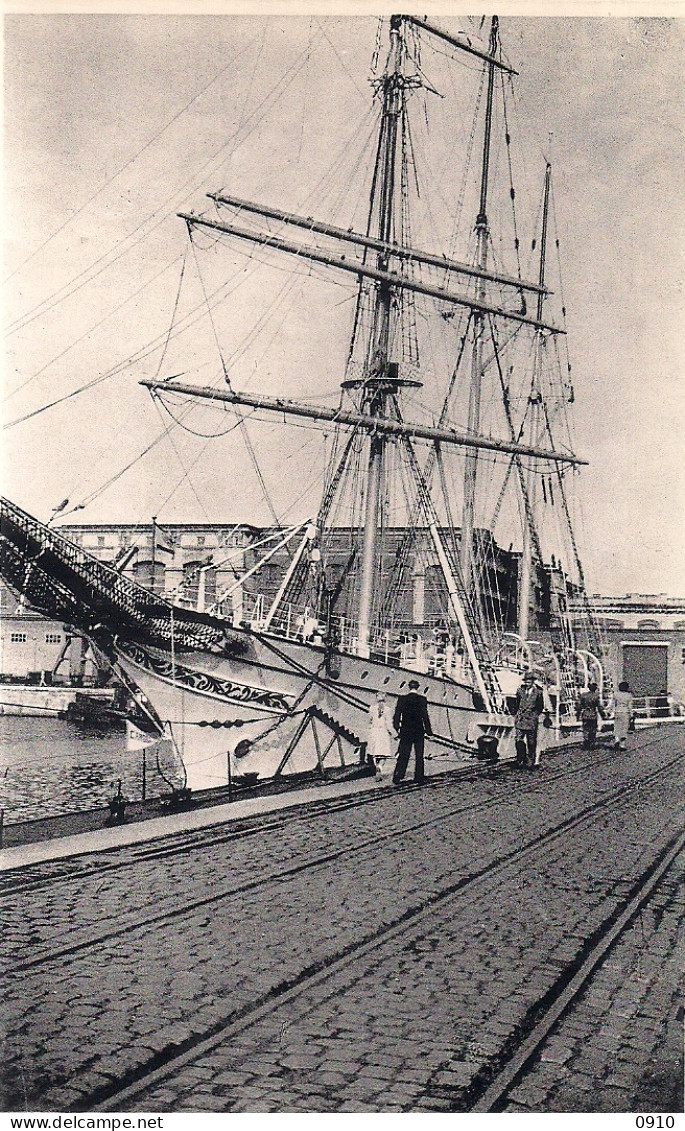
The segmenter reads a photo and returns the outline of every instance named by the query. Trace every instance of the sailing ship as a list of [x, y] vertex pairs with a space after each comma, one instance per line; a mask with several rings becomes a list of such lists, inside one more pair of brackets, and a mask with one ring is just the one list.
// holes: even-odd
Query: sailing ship
[[[573, 707], [579, 687], [603, 678], [597, 629], [590, 619], [581, 649], [568, 611], [569, 595], [582, 605], [586, 588], [567, 501], [566, 473], [583, 463], [562, 433], [574, 392], [561, 360], [565, 326], [548, 315], [551, 293], [548, 277], [551, 166], [544, 170], [531, 280], [522, 274], [513, 183], [504, 194], [513, 214], [508, 265], [503, 241], [494, 239], [491, 221], [494, 164], [512, 175], [508, 113], [495, 109], [517, 74], [502, 51], [498, 17], [491, 18], [487, 42], [403, 13], [386, 20], [387, 42], [377, 48], [372, 90], [377, 122], [365, 225], [357, 230], [222, 192], [211, 192], [212, 214], [182, 212], [189, 235], [259, 250], [260, 256], [353, 278], [355, 289], [350, 339], [336, 406], [235, 388], [223, 363], [214, 385], [156, 376], [139, 382], [162, 404], [192, 398], [227, 413], [328, 428], [333, 437], [317, 515], [286, 531], [277, 545], [288, 557], [275, 591], [246, 611], [217, 596], [214, 606], [194, 609], [146, 590], [5, 500], [2, 509], [2, 574], [37, 610], [66, 620], [89, 636], [161, 734], [172, 740], [190, 789], [221, 785], [234, 773], [273, 775], [358, 761], [368, 726], [368, 711], [378, 695], [399, 696], [418, 678], [434, 727], [426, 755], [472, 754], [481, 738], [511, 746], [513, 697], [524, 669], [533, 667], [547, 687], [552, 724], [547, 739], [556, 743], [575, 726]], [[475, 70], [478, 106], [469, 140], [470, 166], [476, 168], [471, 254], [457, 259], [448, 246], [422, 251], [412, 236], [421, 191], [411, 116], [440, 96], [427, 76], [427, 53], [436, 43], [450, 61], [466, 60]], [[540, 534], [540, 505], [568, 525], [573, 583], [559, 559], [545, 560]], [[507, 512], [522, 522], [522, 545], [500, 579], [494, 528]], [[439, 615], [407, 607], [416, 578], [424, 587], [429, 573], [441, 593]], [[496, 495], [491, 525], [484, 524], [481, 498]], [[485, 431], [497, 402], [499, 433]]]

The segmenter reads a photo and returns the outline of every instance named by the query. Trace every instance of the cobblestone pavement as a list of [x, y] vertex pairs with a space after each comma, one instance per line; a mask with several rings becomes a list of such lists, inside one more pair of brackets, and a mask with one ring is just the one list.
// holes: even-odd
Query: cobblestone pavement
[[[578, 751], [547, 762], [540, 774], [527, 776], [504, 766], [478, 779], [380, 796], [371, 804], [237, 841], [206, 845], [160, 860], [134, 860], [121, 871], [63, 878], [2, 905], [9, 979], [5, 993], [4, 1107], [37, 1110], [78, 1109], [228, 1022], [227, 1038], [175, 1070], [120, 1110], [313, 1111], [468, 1110], [475, 1085], [589, 937], [619, 907], [629, 881], [647, 868], [660, 846], [679, 829], [680, 770], [631, 789], [611, 807], [601, 808], [578, 830], [548, 842], [522, 872], [517, 859], [477, 881], [474, 875], [629, 781], [684, 754], [685, 736], [678, 730], [667, 739], [643, 731], [629, 755], [590, 758]], [[651, 968], [644, 1000], [652, 999], [663, 970], [674, 971], [666, 952], [677, 922], [674, 902], [659, 920], [664, 959]], [[280, 994], [258, 1020], [239, 1022], [240, 1012], [311, 971], [328, 967], [330, 974], [307, 981], [295, 995]], [[539, 1101], [511, 1095], [512, 1110], [561, 1110], [550, 1087]], [[664, 1030], [649, 1055], [657, 1066], [670, 1047]], [[374, 943], [372, 936], [405, 917], [406, 928]], [[411, 917], [428, 899], [436, 901], [417, 926]], [[304, 865], [313, 855], [330, 857], [312, 868]], [[653, 1070], [645, 1053], [641, 1081]], [[580, 1091], [571, 1110], [586, 1110]]]
[[683, 927], [685, 903], [682, 881], [685, 859], [682, 852], [640, 913], [604, 961], [577, 1002], [547, 1041], [543, 1052], [528, 1069], [523, 1080], [511, 1091], [503, 1111], [683, 1112]]

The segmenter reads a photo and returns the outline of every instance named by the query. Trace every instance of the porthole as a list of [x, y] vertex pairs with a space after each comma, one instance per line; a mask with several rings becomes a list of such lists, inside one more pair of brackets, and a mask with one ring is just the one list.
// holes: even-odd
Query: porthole
[[406, 682], [404, 679], [400, 684], [400, 688], [402, 688], [405, 686]]
[[386, 685], [389, 683], [390, 679], [390, 677], [388, 676], [386, 677], [385, 677], [383, 682], [385, 686]]
[[360, 678], [363, 679], [367, 678], [368, 674], [369, 674], [368, 671], [363, 671]]

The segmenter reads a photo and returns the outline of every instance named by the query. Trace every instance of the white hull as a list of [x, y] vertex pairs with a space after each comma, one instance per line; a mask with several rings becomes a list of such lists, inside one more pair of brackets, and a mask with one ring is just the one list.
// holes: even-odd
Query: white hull
[[[169, 652], [116, 640], [117, 662], [127, 677], [143, 691], [170, 735], [184, 764], [189, 788], [198, 789], [225, 785], [228, 779], [230, 755], [232, 774], [258, 773], [261, 779], [276, 774], [289, 744], [301, 726], [308, 708], [314, 708], [352, 733], [339, 745], [334, 741], [325, 759], [326, 766], [359, 762], [359, 741], [367, 740], [368, 710], [378, 691], [384, 691], [392, 708], [397, 697], [407, 692], [409, 679], [418, 679], [421, 693], [425, 694], [435, 737], [426, 741], [426, 754], [433, 757], [459, 751], [466, 758], [475, 748], [479, 733], [493, 733], [506, 740], [512, 726], [508, 715], [488, 716], [474, 706], [472, 691], [466, 685], [346, 654], [333, 654], [327, 669], [325, 648], [245, 631], [247, 652], [239, 657], [197, 651], [179, 653], [172, 662]], [[282, 772], [291, 773], [313, 769], [335, 732], [318, 720], [319, 752], [310, 730], [305, 732]]]

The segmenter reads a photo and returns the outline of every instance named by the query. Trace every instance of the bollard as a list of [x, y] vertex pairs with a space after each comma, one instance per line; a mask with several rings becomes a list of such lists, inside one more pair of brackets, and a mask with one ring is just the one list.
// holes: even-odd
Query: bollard
[[117, 794], [108, 801], [110, 812], [110, 819], [117, 823], [124, 823], [125, 819], [125, 810], [128, 800], [122, 794], [122, 783], [119, 779]]

